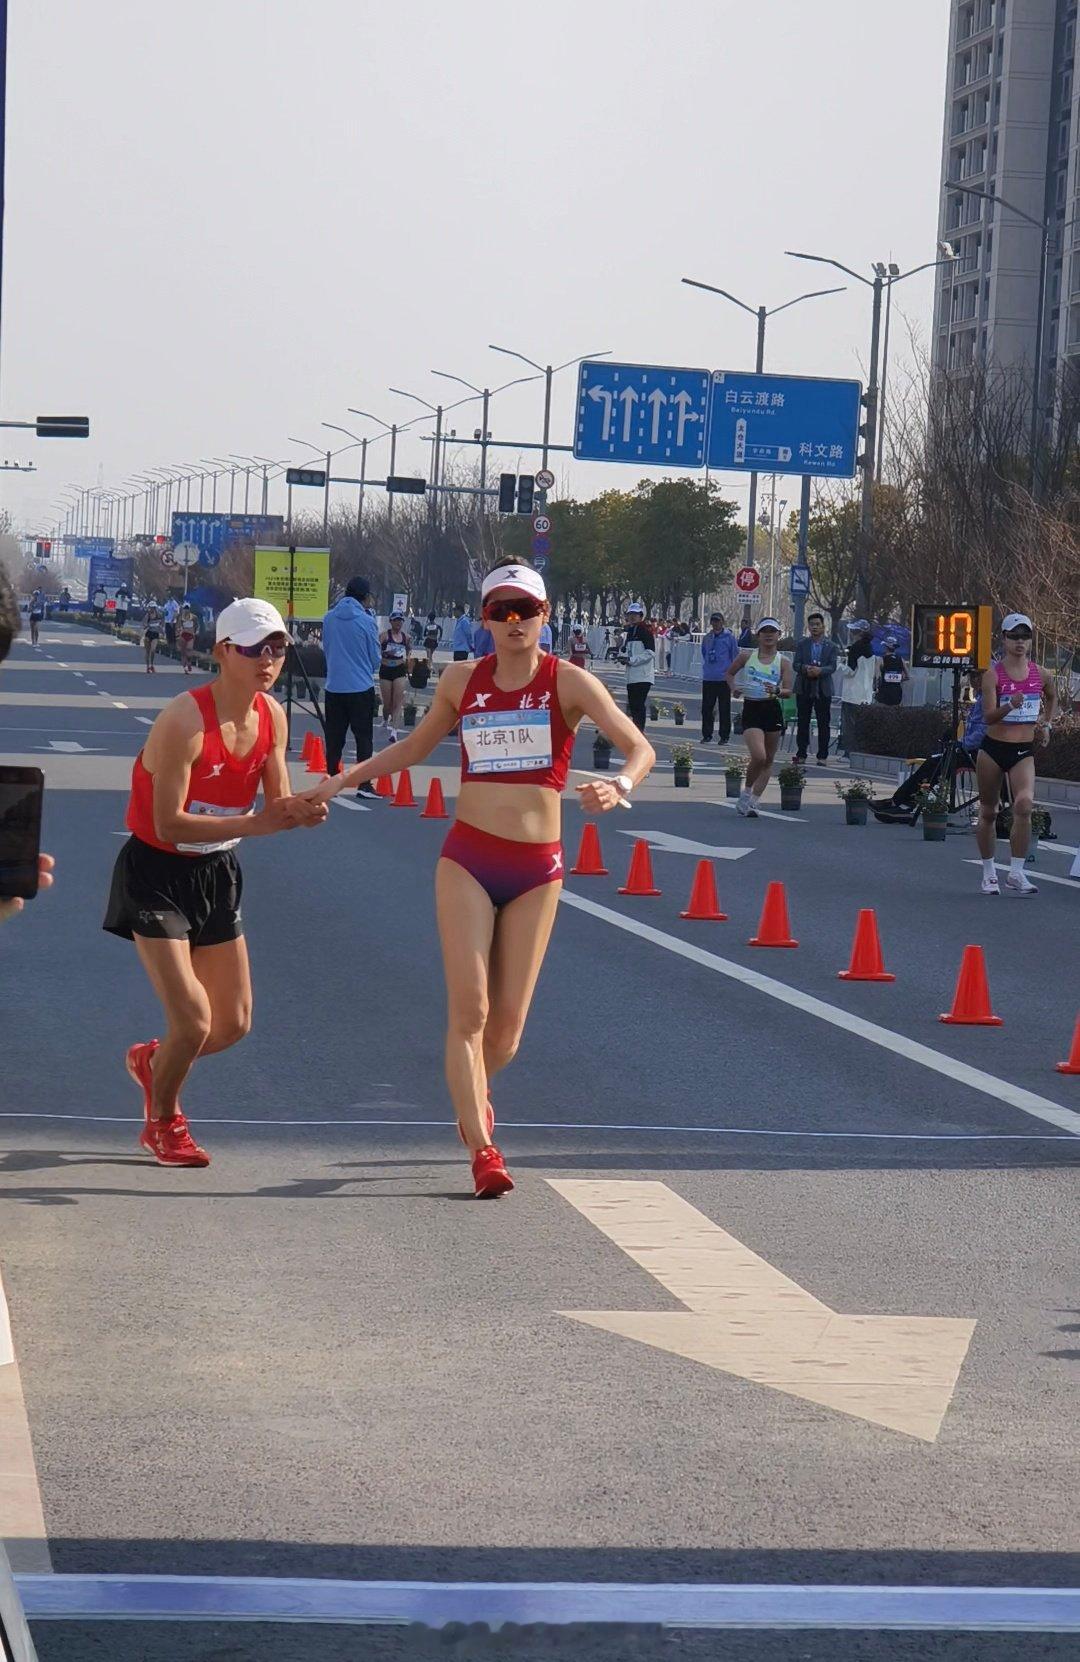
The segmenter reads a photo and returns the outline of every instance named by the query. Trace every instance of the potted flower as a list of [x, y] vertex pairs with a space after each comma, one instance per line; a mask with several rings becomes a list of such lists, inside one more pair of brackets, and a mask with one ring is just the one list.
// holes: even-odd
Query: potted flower
[[780, 768], [777, 776], [780, 789], [782, 810], [796, 812], [801, 808], [803, 787], [805, 783], [805, 768], [797, 761], [789, 761]]
[[675, 725], [683, 726], [685, 722], [685, 707], [682, 703], [676, 702], [673, 706], [673, 715]]
[[674, 777], [674, 783], [676, 787], [689, 788], [691, 780], [691, 774], [694, 764], [692, 745], [683, 743], [673, 746], [672, 753], [672, 761]]
[[848, 825], [867, 825], [869, 806], [873, 797], [873, 783], [867, 779], [857, 777], [849, 780], [838, 780], [834, 782], [837, 795], [845, 804], [846, 813], [845, 818]]
[[405, 727], [414, 727], [417, 719], [418, 705], [414, 699], [408, 698], [403, 707], [403, 719]]
[[594, 737], [593, 746], [593, 766], [596, 771], [609, 771], [612, 752], [614, 748], [611, 741], [601, 732], [597, 730]]
[[1050, 814], [1045, 810], [1037, 807], [1032, 809], [1031, 820], [1031, 839], [1030, 848], [1025, 864], [1035, 864], [1037, 847], [1039, 842], [1049, 830], [1051, 821]]
[[724, 764], [725, 785], [727, 798], [738, 798], [741, 793], [747, 765], [747, 759], [740, 755], [731, 755]]
[[942, 841], [946, 839], [950, 806], [950, 781], [945, 772], [935, 782], [926, 784], [919, 789], [922, 806], [923, 837], [925, 841]]
[[657, 700], [650, 700], [649, 710], [651, 719], [656, 721], [667, 715], [664, 705]]

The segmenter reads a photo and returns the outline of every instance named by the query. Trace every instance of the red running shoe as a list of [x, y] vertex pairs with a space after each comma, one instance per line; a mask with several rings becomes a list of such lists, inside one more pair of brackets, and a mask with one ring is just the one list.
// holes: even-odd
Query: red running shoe
[[207, 1152], [196, 1144], [191, 1136], [186, 1118], [182, 1112], [165, 1119], [147, 1119], [139, 1138], [140, 1144], [152, 1154], [159, 1164], [166, 1166], [205, 1167], [211, 1163]]
[[[493, 1136], [495, 1121], [495, 1115], [489, 1092], [487, 1103], [486, 1116], [487, 1134], [489, 1138]], [[467, 1142], [463, 1131], [459, 1121], [457, 1127], [460, 1140], [467, 1146]]]
[[475, 1152], [472, 1161], [472, 1170], [477, 1198], [496, 1198], [514, 1189], [514, 1183], [508, 1172], [502, 1154], [493, 1144]]
[[127, 1071], [136, 1084], [142, 1089], [144, 1097], [144, 1121], [149, 1121], [151, 1112], [151, 1065], [153, 1056], [160, 1044], [160, 1040], [155, 1039], [149, 1042], [133, 1044], [127, 1051], [125, 1061]]

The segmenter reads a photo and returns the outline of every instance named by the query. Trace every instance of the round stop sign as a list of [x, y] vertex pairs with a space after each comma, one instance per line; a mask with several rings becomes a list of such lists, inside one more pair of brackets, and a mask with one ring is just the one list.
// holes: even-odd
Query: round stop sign
[[738, 570], [735, 576], [735, 586], [741, 593], [749, 595], [757, 591], [761, 583], [761, 574], [757, 567], [745, 566]]

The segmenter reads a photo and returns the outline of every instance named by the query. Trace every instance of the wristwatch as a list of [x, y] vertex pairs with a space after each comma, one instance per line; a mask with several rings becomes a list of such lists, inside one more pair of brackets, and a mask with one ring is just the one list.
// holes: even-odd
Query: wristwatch
[[615, 776], [612, 782], [622, 797], [626, 798], [631, 794], [633, 787], [633, 782], [629, 775], [625, 774], [620, 774]]

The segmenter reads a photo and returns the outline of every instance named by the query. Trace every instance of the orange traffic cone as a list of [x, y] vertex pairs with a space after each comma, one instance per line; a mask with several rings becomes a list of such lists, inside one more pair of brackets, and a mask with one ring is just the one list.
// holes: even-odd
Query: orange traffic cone
[[1070, 1054], [1068, 1060], [1057, 1064], [1055, 1070], [1063, 1074], [1080, 1075], [1080, 1016], [1078, 1016], [1074, 1032]]
[[626, 884], [618, 890], [619, 894], [642, 897], [660, 896], [661, 892], [654, 884], [649, 845], [645, 839], [637, 839], [634, 844]]
[[781, 881], [772, 881], [768, 885], [756, 936], [750, 939], [749, 945], [757, 947], [795, 948], [799, 943], [791, 936], [785, 892]]
[[446, 809], [442, 787], [438, 777], [432, 777], [425, 805], [420, 817], [430, 819], [445, 819], [449, 817]]
[[720, 911], [713, 866], [709, 859], [705, 858], [698, 862], [687, 909], [679, 914], [682, 919], [706, 921], [727, 921], [727, 915]]
[[896, 976], [884, 971], [882, 953], [874, 909], [867, 908], [859, 910], [854, 938], [850, 963], [848, 969], [838, 973], [838, 978], [847, 980], [877, 982], [893, 982]]
[[394, 790], [392, 782], [392, 777], [389, 775], [382, 775], [375, 781], [375, 793], [378, 797], [392, 799], [394, 795]]
[[938, 1017], [942, 1023], [995, 1026], [1003, 1024], [1002, 1019], [992, 1014], [983, 950], [977, 945], [968, 945], [964, 949], [951, 1011]]
[[312, 742], [315, 736], [313, 730], [310, 729], [305, 732], [300, 753], [300, 760], [306, 763], [309, 759]]
[[584, 875], [605, 876], [609, 874], [603, 863], [601, 848], [597, 827], [593, 822], [587, 821], [583, 828], [575, 866], [571, 870], [571, 875]]
[[306, 771], [310, 774], [327, 774], [327, 761], [324, 742], [321, 736], [314, 735], [312, 739], [312, 743], [308, 754]]
[[417, 806], [413, 795], [409, 771], [405, 769], [400, 774], [397, 788], [391, 806], [401, 808], [413, 808]]

